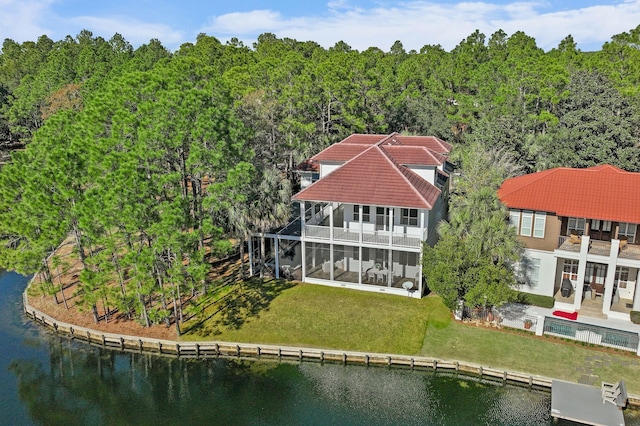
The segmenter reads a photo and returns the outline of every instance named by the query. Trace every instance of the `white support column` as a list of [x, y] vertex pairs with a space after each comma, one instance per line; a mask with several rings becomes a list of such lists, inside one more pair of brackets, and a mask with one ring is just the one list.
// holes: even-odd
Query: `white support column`
[[363, 238], [363, 207], [364, 207], [361, 203], [359, 206], [359, 243], [362, 244]]
[[588, 250], [589, 248], [589, 236], [581, 236], [581, 245], [579, 257], [578, 274], [578, 280], [576, 285], [574, 301], [574, 309], [579, 310], [581, 306], [582, 297], [585, 277]]
[[389, 234], [389, 246], [391, 247], [393, 244], [393, 240], [394, 220], [394, 209], [393, 207], [389, 207], [389, 222], [388, 226]]
[[389, 207], [389, 247], [387, 257], [387, 286], [391, 287], [392, 284], [393, 266], [392, 250], [393, 244], [394, 220], [394, 214], [395, 210], [393, 207]]
[[274, 238], [274, 256], [275, 278], [278, 279], [280, 278], [279, 257], [279, 239], [277, 235], [275, 235]]
[[253, 276], [254, 274], [254, 270], [253, 265], [254, 267], [253, 248], [253, 236], [250, 236], [248, 240], [249, 261], [249, 276]]
[[305, 231], [306, 221], [306, 201], [300, 201], [301, 226], [301, 238], [300, 242], [301, 246], [301, 281], [305, 283], [306, 271], [306, 248], [305, 237], [306, 229]]
[[333, 281], [334, 279], [334, 269], [335, 265], [334, 254], [334, 246], [333, 241], [330, 241], [329, 247], [330, 253], [330, 260], [329, 258], [330, 264], [330, 280]]
[[306, 202], [301, 200], [300, 205], [300, 209], [301, 225], [300, 223], [301, 229], [301, 239], [304, 240], [305, 233], [306, 217]]
[[616, 239], [611, 239], [611, 247], [609, 257], [607, 264], [607, 270], [605, 280], [605, 289], [603, 297], [603, 308], [602, 312], [605, 314], [609, 314], [613, 295], [613, 291], [615, 278], [616, 267], [620, 244], [620, 240]]
[[334, 203], [329, 203], [330, 209], [329, 225], [330, 227], [330, 242], [333, 242], [334, 236]]
[[638, 276], [640, 275], [640, 271], [636, 268], [630, 268], [630, 272], [632, 271], [631, 270], [635, 269], [635, 276], [636, 278], [634, 282], [634, 286], [633, 305], [633, 310], [640, 310], [640, 290], [638, 286]]
[[417, 281], [418, 289], [418, 298], [422, 297], [423, 291], [422, 267], [421, 254], [422, 256], [422, 250], [421, 250], [418, 256], [418, 260], [417, 264], [418, 270], [418, 278], [417, 276], [418, 283]]
[[[359, 277], [358, 280], [358, 284], [362, 284], [363, 272], [364, 274], [363, 265], [363, 259], [362, 255], [363, 251], [362, 245], [358, 247], [359, 269], [358, 273]], [[362, 217], [361, 220], [361, 225], [362, 223]], [[362, 208], [361, 211], [362, 213]], [[361, 236], [362, 238], [362, 233]]]
[[535, 334], [538, 336], [542, 336], [544, 333], [544, 316], [540, 315], [538, 315], [536, 325], [536, 330]]

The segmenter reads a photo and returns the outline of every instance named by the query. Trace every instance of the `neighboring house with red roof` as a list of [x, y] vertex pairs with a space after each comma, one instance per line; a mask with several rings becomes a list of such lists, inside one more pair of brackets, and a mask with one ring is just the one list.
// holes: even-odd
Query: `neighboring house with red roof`
[[626, 172], [608, 164], [584, 169], [557, 168], [505, 180], [498, 192], [499, 199], [509, 208], [510, 219], [525, 247], [525, 253], [521, 267], [523, 273], [521, 289], [530, 293], [554, 296], [556, 309], [576, 311], [586, 315], [630, 320], [630, 310], [640, 310], [640, 294], [637, 290], [638, 271], [640, 267], [640, 198], [637, 193], [640, 188], [640, 173]]
[[272, 243], [273, 263], [277, 277], [282, 274], [306, 282], [421, 297], [424, 292], [421, 268], [421, 256], [423, 243], [435, 244], [437, 240], [436, 225], [447, 213], [451, 166], [446, 160], [453, 146], [435, 137], [409, 136], [393, 133], [389, 135], [374, 135], [354, 134], [324, 150], [303, 163], [299, 170], [303, 178], [302, 190], [293, 196], [293, 201], [299, 203], [301, 216], [283, 229], [268, 235]]

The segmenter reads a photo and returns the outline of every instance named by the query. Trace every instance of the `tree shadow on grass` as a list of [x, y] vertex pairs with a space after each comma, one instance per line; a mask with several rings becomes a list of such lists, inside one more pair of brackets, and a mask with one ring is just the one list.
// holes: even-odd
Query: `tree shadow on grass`
[[192, 326], [185, 330], [186, 333], [194, 333], [201, 336], [219, 335], [223, 329], [232, 330], [239, 330], [249, 319], [259, 317], [260, 313], [268, 309], [272, 301], [284, 291], [297, 284], [284, 280], [251, 278], [242, 282], [236, 289], [220, 299], [205, 314]]

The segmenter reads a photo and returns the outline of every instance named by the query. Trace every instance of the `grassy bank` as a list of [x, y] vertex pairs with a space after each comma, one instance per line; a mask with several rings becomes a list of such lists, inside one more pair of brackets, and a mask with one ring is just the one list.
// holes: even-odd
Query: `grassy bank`
[[573, 381], [588, 380], [598, 385], [601, 381], [616, 381], [623, 377], [630, 392], [640, 394], [640, 358], [613, 352], [605, 352], [555, 338], [537, 338], [526, 332], [504, 332], [461, 324], [451, 320], [450, 313], [437, 297], [428, 297], [418, 300], [380, 294], [303, 284], [295, 285], [274, 280], [263, 283], [257, 280], [248, 282], [225, 298], [222, 303], [210, 303], [198, 317], [194, 317], [185, 324], [185, 340], [214, 340], [275, 344], [372, 352], [429, 356], [467, 361], [491, 367], [525, 372]]
[[248, 342], [387, 353], [414, 354], [420, 351], [430, 315], [440, 314], [440, 320], [448, 321], [448, 312], [437, 298], [413, 299], [320, 286], [299, 284], [294, 286], [273, 280], [262, 284], [258, 281], [247, 282], [242, 289], [224, 301], [224, 308], [218, 304], [211, 304], [202, 315], [187, 322], [183, 328], [188, 332], [182, 337], [187, 340], [213, 339], [225, 341]]

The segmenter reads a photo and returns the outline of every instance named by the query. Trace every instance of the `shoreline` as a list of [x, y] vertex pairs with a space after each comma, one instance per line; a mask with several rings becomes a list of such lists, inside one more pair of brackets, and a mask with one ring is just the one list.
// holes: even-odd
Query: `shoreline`
[[[23, 308], [27, 318], [61, 335], [93, 345], [112, 350], [153, 354], [161, 356], [170, 356], [182, 358], [201, 358], [224, 357], [255, 360], [264, 359], [301, 362], [341, 363], [345, 365], [357, 365], [393, 368], [407, 368], [425, 371], [443, 371], [473, 375], [504, 384], [512, 384], [551, 392], [552, 378], [520, 372], [491, 368], [469, 362], [428, 357], [391, 354], [370, 353], [351, 351], [232, 342], [212, 341], [184, 341], [108, 332], [58, 321], [54, 318], [30, 305], [26, 287], [23, 293]], [[628, 406], [640, 407], [640, 395], [628, 394]]]

